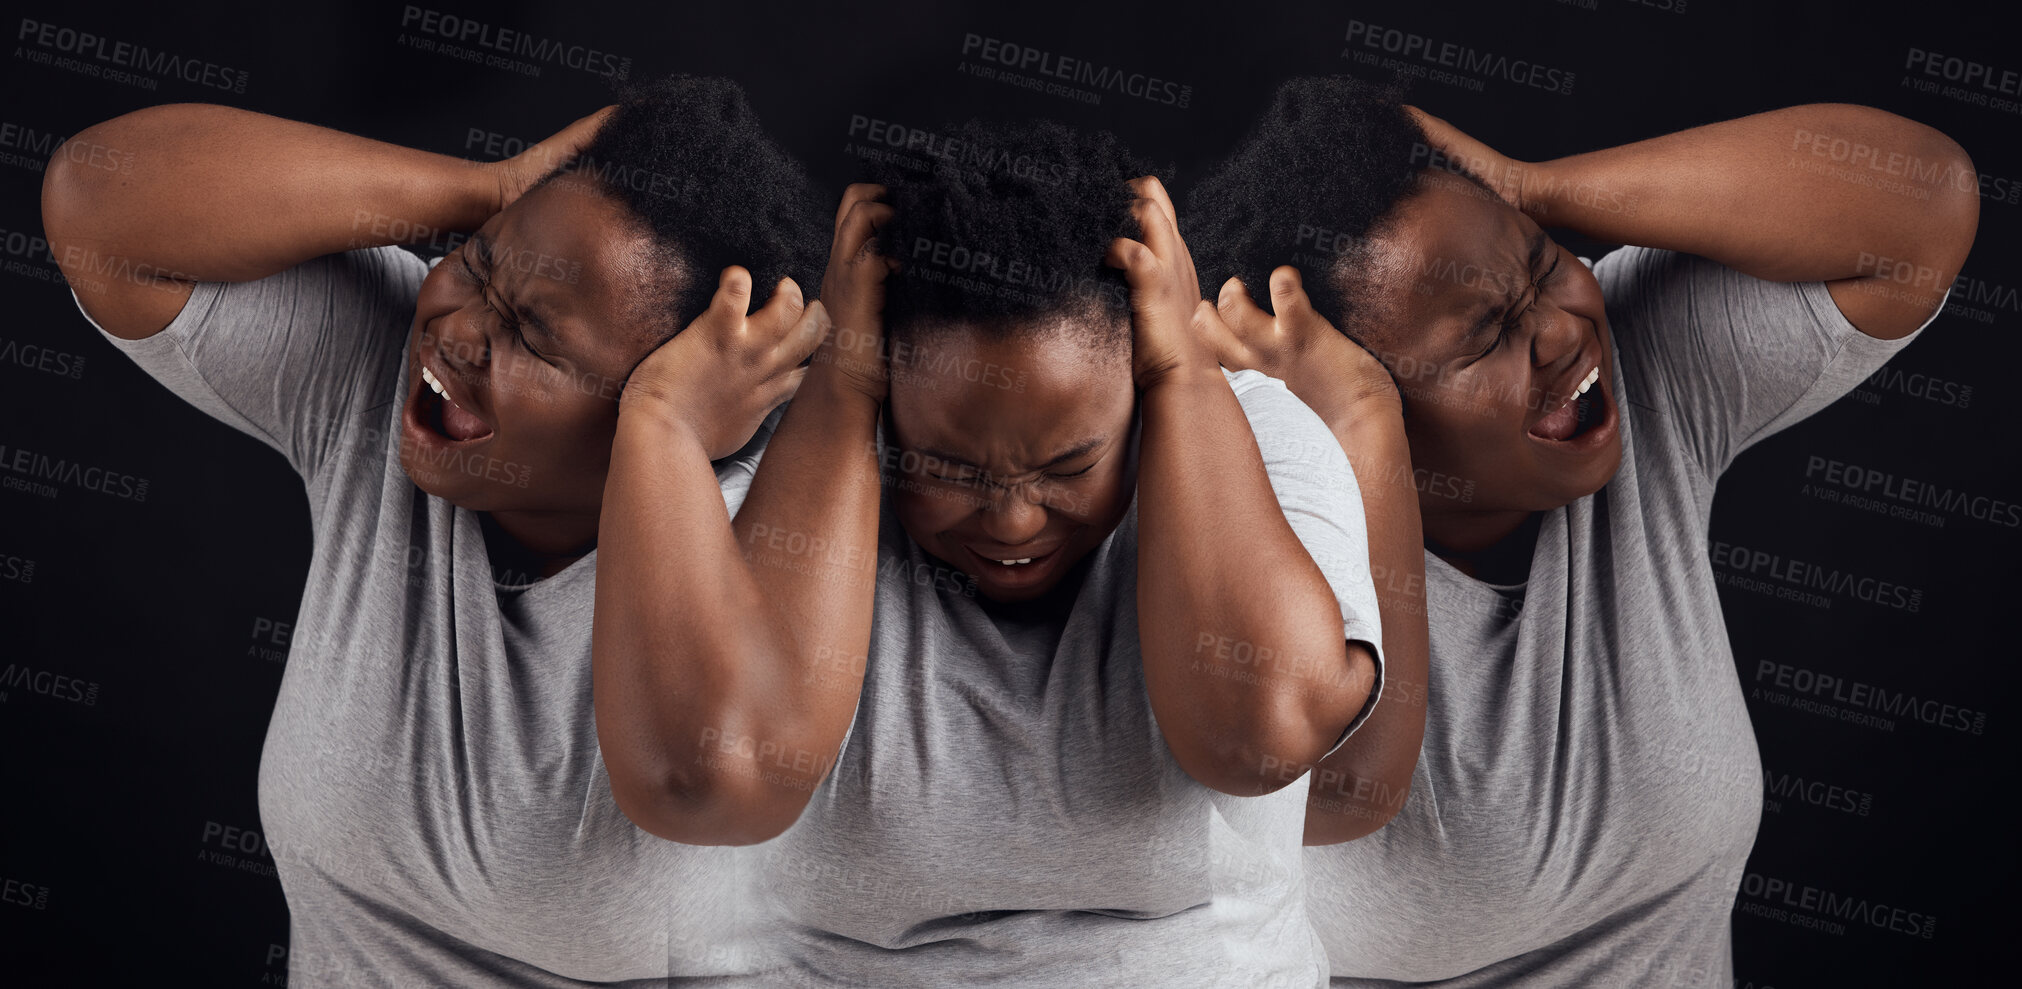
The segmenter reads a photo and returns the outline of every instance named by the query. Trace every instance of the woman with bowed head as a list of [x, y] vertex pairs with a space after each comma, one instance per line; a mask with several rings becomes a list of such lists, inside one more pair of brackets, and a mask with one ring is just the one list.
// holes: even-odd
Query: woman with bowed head
[[[1344, 746], [1378, 699], [1381, 637], [1356, 480], [1327, 426], [1274, 379], [1222, 370], [1212, 348], [1219, 316], [1202, 298], [1170, 198], [1114, 138], [1046, 123], [968, 124], [949, 133], [1011, 159], [1060, 163], [1040, 176], [984, 168], [924, 176], [896, 171], [844, 194], [819, 308], [832, 324], [735, 520], [673, 517], [640, 501], [604, 519], [641, 558], [692, 558], [724, 588], [669, 576], [663, 587], [612, 584], [597, 619], [667, 613], [656, 639], [687, 642], [710, 633], [668, 602], [719, 593], [725, 611], [771, 603], [777, 643], [758, 655], [660, 649], [647, 639], [598, 644], [599, 677], [638, 685], [639, 710], [599, 709], [607, 750], [624, 744], [641, 767], [628, 809], [642, 826], [676, 839], [761, 843], [766, 905], [802, 985], [1322, 985], [1325, 959], [1303, 912], [1300, 852], [1309, 768]], [[641, 440], [639, 470], [703, 482], [701, 453], [647, 463], [645, 457], [683, 445]], [[670, 405], [658, 429], [680, 437], [687, 415]], [[719, 725], [707, 738], [652, 725]]]

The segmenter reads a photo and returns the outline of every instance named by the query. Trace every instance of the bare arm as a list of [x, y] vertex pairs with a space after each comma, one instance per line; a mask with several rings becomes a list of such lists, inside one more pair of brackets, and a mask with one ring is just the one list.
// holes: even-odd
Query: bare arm
[[1853, 325], [1873, 338], [1892, 339], [1907, 335], [1927, 320], [1957, 276], [1975, 237], [1978, 217], [1978, 173], [1960, 145], [1935, 129], [1882, 110], [1849, 104], [1810, 104], [1761, 113], [1616, 147], [1533, 164], [1511, 161], [1434, 117], [1418, 116], [1432, 142], [1472, 167], [1539, 223], [1566, 228], [1606, 241], [1694, 253], [1765, 281], [1825, 281], [1837, 305]]
[[1397, 389], [1382, 365], [1311, 309], [1296, 268], [1283, 266], [1271, 274], [1272, 314], [1262, 312], [1235, 278], [1224, 285], [1217, 304], [1231, 333], [1218, 349], [1228, 367], [1256, 368], [1281, 379], [1328, 424], [1353, 466], [1368, 528], [1371, 572], [1375, 579], [1386, 663], [1384, 695], [1353, 737], [1317, 765], [1310, 782], [1304, 843], [1314, 845], [1347, 841], [1377, 831], [1395, 815], [1406, 799], [1424, 736], [1429, 657], [1428, 621], [1424, 593], [1424, 557], [1419, 504]]
[[[695, 844], [750, 844], [770, 839], [790, 828], [834, 763], [855, 710], [870, 633], [880, 485], [873, 445], [883, 386], [878, 364], [877, 295], [858, 274], [880, 282], [884, 267], [869, 239], [881, 206], [870, 201], [876, 187], [853, 187], [844, 203], [825, 291], [855, 325], [851, 334], [830, 333], [824, 302], [801, 312], [791, 283], [750, 321], [744, 340], [696, 337], [685, 352], [676, 348], [692, 327], [640, 366], [648, 380], [627, 388], [602, 516], [593, 656], [598, 733], [620, 808], [640, 827], [662, 837]], [[750, 391], [742, 379], [756, 367], [799, 386], [735, 520], [726, 519], [709, 463], [707, 424], [722, 418], [717, 406]], [[731, 294], [712, 318], [719, 326], [741, 321], [747, 295]], [[812, 367], [795, 367], [820, 342]], [[868, 351], [845, 354], [845, 341]]]
[[602, 113], [584, 119], [513, 160], [485, 165], [363, 138], [322, 127], [211, 104], [172, 104], [135, 111], [83, 130], [56, 152], [45, 175], [42, 198], [45, 229], [55, 257], [89, 315], [116, 336], [139, 340], [160, 331], [180, 312], [195, 281], [252, 281], [336, 251], [426, 240], [442, 232], [474, 230], [533, 180], [538, 163], [558, 164], [601, 125]]
[[[1175, 210], [1157, 179], [1140, 179], [1136, 213], [1146, 241], [1118, 240], [1110, 262], [1125, 269], [1132, 293], [1135, 368], [1140, 391], [1138, 600], [1140, 636], [1148, 693], [1159, 726], [1181, 767], [1204, 784], [1230, 794], [1253, 795], [1274, 791], [1307, 771], [1336, 741], [1365, 701], [1373, 674], [1371, 657], [1352, 655], [1342, 634], [1341, 605], [1282, 513], [1242, 407], [1226, 382], [1201, 321], [1219, 320], [1214, 308], [1201, 300], [1192, 263], [1178, 234]], [[1192, 671], [1204, 636], [1248, 643], [1256, 653], [1312, 658], [1316, 668], [1341, 674], [1311, 678], [1282, 675], [1221, 678]]]

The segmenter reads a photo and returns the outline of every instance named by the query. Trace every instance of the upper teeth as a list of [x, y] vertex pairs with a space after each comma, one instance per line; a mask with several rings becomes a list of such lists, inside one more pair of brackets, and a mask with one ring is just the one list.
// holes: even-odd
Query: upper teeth
[[425, 382], [435, 394], [454, 404], [453, 400], [448, 399], [445, 388], [428, 367], [424, 366], [421, 370], [421, 375]]
[[997, 561], [1004, 565], [1009, 566], [1023, 564], [1029, 564], [1033, 558], [1024, 558], [1013, 560], [1003, 560]]
[[1601, 371], [1597, 366], [1592, 368], [1575, 390], [1573, 394], [1574, 399], [1580, 397], [1597, 381]]

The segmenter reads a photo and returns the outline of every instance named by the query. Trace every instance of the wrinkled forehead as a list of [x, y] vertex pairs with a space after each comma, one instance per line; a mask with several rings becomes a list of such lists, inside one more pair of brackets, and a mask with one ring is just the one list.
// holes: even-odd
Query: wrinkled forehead
[[687, 275], [656, 249], [648, 227], [589, 179], [566, 174], [538, 186], [514, 202], [474, 238], [470, 246], [489, 261], [491, 278], [517, 303], [541, 310], [562, 338], [556, 345], [621, 357], [654, 342], [679, 278]]
[[1370, 238], [1367, 249], [1339, 276], [1368, 301], [1369, 318], [1360, 324], [1368, 342], [1403, 353], [1420, 354], [1451, 346], [1482, 330], [1526, 292], [1540, 255], [1550, 246], [1542, 231], [1515, 209], [1469, 181], [1447, 177], [1446, 181], [1428, 182], [1420, 193], [1402, 202], [1393, 218]]
[[1039, 323], [997, 331], [960, 323], [921, 329], [929, 332], [903, 334], [889, 343], [890, 419], [902, 445], [1002, 447], [1007, 437], [1019, 437], [1013, 446], [1042, 446], [1059, 435], [1115, 426], [1113, 421], [1130, 416], [1135, 398], [1128, 343], [1114, 344], [1117, 332], [1128, 333], [1128, 327], [1071, 318], [1051, 318]]

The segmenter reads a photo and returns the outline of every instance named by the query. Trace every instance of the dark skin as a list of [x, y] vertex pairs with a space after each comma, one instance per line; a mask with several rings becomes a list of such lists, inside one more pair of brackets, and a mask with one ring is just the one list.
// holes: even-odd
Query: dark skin
[[1311, 307], [1296, 268], [1284, 265], [1270, 274], [1268, 313], [1258, 305], [1238, 279], [1228, 279], [1217, 298], [1225, 329], [1213, 335], [1224, 366], [1259, 370], [1281, 380], [1325, 422], [1352, 465], [1367, 524], [1370, 570], [1376, 586], [1386, 664], [1382, 698], [1353, 738], [1315, 767], [1309, 783], [1303, 843], [1314, 846], [1353, 840], [1378, 830], [1396, 814], [1406, 799], [1423, 740], [1428, 682], [1428, 626], [1424, 595], [1424, 555], [1418, 493], [1402, 417], [1402, 400], [1389, 372], [1376, 357], [1341, 334]]
[[[1408, 107], [1433, 144], [1485, 182], [1494, 193], [1457, 176], [1430, 169], [1371, 249], [1376, 323], [1356, 330], [1400, 378], [1413, 463], [1478, 483], [1471, 503], [1427, 495], [1422, 499], [1427, 547], [1465, 573], [1499, 584], [1525, 580], [1538, 526], [1537, 514], [1600, 490], [1619, 467], [1618, 411], [1599, 284], [1572, 254], [1542, 235], [1541, 221], [1601, 240], [1698, 254], [1754, 277], [1777, 281], [1821, 281], [1853, 327], [1876, 339], [1902, 338], [1929, 318], [1962, 266], [1977, 229], [1977, 190], [1938, 178], [1919, 197], [1843, 179], [1807, 165], [1807, 139], [1824, 134], [1934, 164], [1940, 176], [1977, 174], [1962, 148], [1934, 129], [1883, 111], [1844, 104], [1815, 104], [1767, 112], [1617, 147], [1536, 163], [1510, 159], [1438, 118]], [[1535, 436], [1535, 426], [1596, 365], [1597, 426], [1563, 444]]]
[[[1520, 538], [1497, 550], [1539, 513], [1596, 491], [1617, 471], [1621, 450], [1611, 391], [1613, 363], [1600, 288], [1591, 272], [1528, 218], [1464, 179], [1438, 174], [1400, 207], [1392, 232], [1380, 239], [1377, 304], [1383, 323], [1363, 339], [1394, 368], [1408, 369], [1397, 376], [1406, 411], [1404, 422], [1414, 467], [1478, 482], [1471, 502], [1427, 496], [1421, 504], [1429, 549], [1492, 582], [1521, 582], [1528, 570], [1528, 548]], [[1588, 392], [1595, 422], [1567, 442], [1540, 436], [1532, 428], [1566, 402], [1594, 367], [1601, 373]]]
[[[931, 337], [937, 356], [960, 362], [978, 361], [1023, 372], [1023, 392], [949, 375], [930, 379], [900, 376], [891, 389], [887, 414], [900, 449], [914, 454], [899, 461], [913, 484], [894, 490], [897, 513], [910, 538], [956, 570], [975, 576], [979, 595], [993, 601], [1028, 601], [1048, 593], [1075, 572], [1075, 565], [1107, 537], [1123, 518], [1136, 485], [1135, 451], [1131, 448], [1137, 396], [1130, 380], [1128, 349], [1107, 353], [1084, 342], [1089, 327], [1040, 332], [1029, 339], [996, 339], [959, 326]], [[1034, 562], [1006, 568], [998, 561], [1030, 557]]]
[[[431, 240], [447, 232], [478, 232], [437, 265], [423, 282], [407, 344], [410, 355], [400, 452], [403, 467], [420, 489], [480, 513], [495, 568], [540, 576], [556, 573], [594, 548], [621, 390], [635, 367], [669, 329], [641, 298], [665, 294], [669, 280], [648, 265], [646, 230], [591, 181], [567, 174], [537, 183], [576, 155], [610, 116], [610, 107], [583, 118], [510, 160], [480, 164], [228, 107], [180, 103], [143, 109], [88, 128], [74, 139], [82, 144], [137, 149], [129, 168], [114, 173], [58, 150], [45, 177], [42, 210], [52, 249], [92, 318], [119, 338], [145, 339], [174, 321], [197, 282], [257, 280], [333, 252]], [[718, 458], [735, 450], [799, 378], [784, 371], [718, 405], [721, 432], [705, 450]], [[439, 402], [420, 376], [426, 365], [487, 435], [455, 443], [443, 431]]]
[[[538, 187], [489, 221], [433, 269], [422, 285], [410, 338], [410, 358], [400, 451], [402, 466], [422, 490], [488, 516], [490, 524], [509, 539], [507, 555], [527, 571], [547, 576], [594, 548], [622, 383], [654, 344], [652, 328], [637, 317], [625, 300], [657, 278], [646, 260], [647, 235], [616, 201], [585, 180], [567, 176]], [[426, 365], [457, 405], [481, 420], [490, 433], [459, 442], [440, 432], [438, 400], [421, 375]], [[458, 468], [483, 458], [516, 466], [531, 476], [525, 489]]]
[[[1220, 371], [1204, 324], [1219, 319], [1200, 294], [1168, 197], [1155, 179], [1139, 179], [1133, 213], [1147, 239], [1113, 241], [1104, 261], [1124, 270], [1132, 301], [1129, 360], [1099, 360], [1046, 333], [1009, 345], [950, 341], [979, 357], [1027, 373], [1027, 393], [992, 394], [903, 376], [883, 358], [883, 285], [892, 263], [877, 250], [876, 229], [892, 215], [877, 186], [851, 186], [839, 207], [822, 301], [804, 307], [789, 282], [734, 334], [682, 334], [642, 362], [621, 415], [606, 503], [593, 650], [598, 732], [619, 807], [643, 830], [695, 845], [769, 841], [793, 825], [834, 763], [860, 696], [876, 586], [880, 462], [873, 454], [881, 409], [890, 401], [910, 440], [960, 445], [957, 458], [997, 471], [984, 509], [917, 505], [910, 532], [957, 556], [972, 547], [1069, 550], [1106, 536], [1129, 498], [1124, 455], [1131, 412], [1140, 415], [1138, 617], [1148, 698], [1177, 763], [1203, 785], [1244, 796], [1272, 791], [1302, 776], [1365, 701], [1374, 664], [1364, 647], [1343, 641], [1338, 602], [1278, 506], [1242, 408]], [[734, 520], [699, 507], [714, 483], [701, 449], [712, 391], [740, 389], [738, 367], [787, 366], [812, 349], [815, 357]], [[1202, 675], [1186, 669], [1203, 630], [1313, 662], [1336, 678], [1257, 677], [1255, 683]], [[1086, 495], [1032, 475], [1100, 461]], [[1059, 405], [1040, 416], [1011, 406], [1043, 407], [1032, 388]], [[1048, 463], [1088, 439], [1101, 447]]]
[[[1272, 273], [1271, 313], [1264, 313], [1233, 279], [1220, 296], [1232, 337], [1221, 349], [1228, 366], [1257, 367], [1279, 377], [1329, 423], [1354, 462], [1371, 520], [1372, 568], [1409, 569], [1402, 555], [1423, 556], [1395, 538], [1423, 515], [1424, 548], [1468, 575], [1496, 584], [1526, 581], [1543, 513], [1601, 489], [1618, 470], [1621, 454], [1606, 318], [1598, 283], [1584, 265], [1541, 233], [1542, 222], [1597, 239], [1694, 253], [1766, 281], [1822, 281], [1843, 315], [1860, 332], [1879, 339], [1900, 339], [1929, 318], [1963, 264], [1977, 228], [1978, 200], [1971, 185], [1942, 179], [1977, 174], [1962, 148], [1933, 129], [1871, 108], [1826, 104], [1775, 111], [1539, 164], [1509, 159], [1437, 118], [1408, 107], [1432, 144], [1487, 184], [1429, 168], [1355, 267], [1328, 276], [1374, 283], [1352, 344], [1311, 307], [1294, 268]], [[1423, 732], [1423, 704], [1392, 704], [1388, 692], [1361, 730], [1371, 746], [1345, 749], [1320, 766], [1308, 807], [1307, 844], [1357, 836], [1402, 805], [1403, 789], [1380, 806], [1325, 797], [1319, 776], [1332, 770], [1352, 781], [1408, 778]], [[1916, 197], [1840, 179], [1804, 157], [1821, 134], [1926, 163], [1940, 178]], [[1426, 663], [1422, 581], [1378, 581], [1387, 648], [1423, 697]], [[1598, 368], [1590, 426], [1567, 443], [1535, 433], [1589, 368]], [[1370, 475], [1397, 477], [1397, 466], [1477, 482], [1467, 503], [1427, 484], [1414, 514]]]

